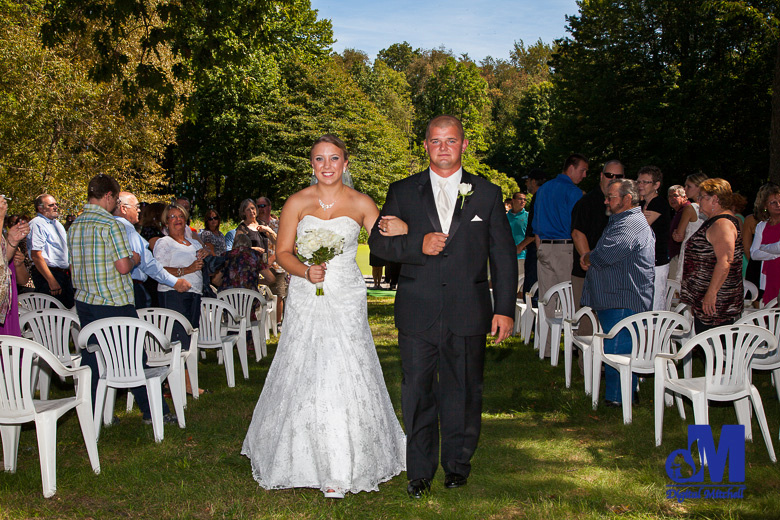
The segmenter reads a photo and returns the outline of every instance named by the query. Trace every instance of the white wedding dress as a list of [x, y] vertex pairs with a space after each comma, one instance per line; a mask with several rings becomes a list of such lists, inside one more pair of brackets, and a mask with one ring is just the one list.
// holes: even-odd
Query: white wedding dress
[[297, 232], [301, 234], [308, 229], [325, 228], [345, 236], [344, 252], [328, 263], [323, 296], [315, 296], [315, 285], [299, 277], [292, 277], [285, 307], [285, 320], [278, 347], [243, 444], [242, 453], [251, 459], [254, 479], [265, 489], [305, 487], [346, 492], [377, 491], [379, 483], [390, 479], [405, 469], [405, 436], [398, 421], [388, 394], [368, 322], [365, 282], [355, 260], [360, 225], [347, 216], [324, 220], [308, 215], [299, 222]]

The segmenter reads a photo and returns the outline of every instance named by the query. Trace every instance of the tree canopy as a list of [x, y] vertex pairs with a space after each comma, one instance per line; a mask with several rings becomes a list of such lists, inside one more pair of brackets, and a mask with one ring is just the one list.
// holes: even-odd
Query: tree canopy
[[331, 131], [345, 140], [351, 153], [350, 168], [357, 188], [382, 203], [388, 184], [428, 165], [421, 141], [429, 118], [446, 112], [462, 119], [470, 144], [463, 165], [501, 186], [506, 197], [518, 189], [517, 179], [538, 166], [553, 175], [567, 154], [578, 152], [590, 157], [593, 170], [610, 157], [623, 160], [630, 175], [646, 163], [661, 166], [669, 185], [696, 171], [727, 178], [748, 196], [769, 177], [780, 181], [780, 26], [777, 2], [768, 0], [644, 0], [635, 2], [581, 0], [578, 13], [568, 17], [568, 36], [552, 43], [515, 41], [506, 58], [488, 57], [478, 63], [443, 47], [423, 50], [403, 41], [384, 48], [373, 59], [358, 48], [334, 54], [331, 21], [319, 19], [308, 0], [270, 0], [263, 2], [208, 0], [0, 0], [0, 167], [0, 189], [25, 206], [41, 191], [49, 190], [75, 210], [90, 176], [105, 171], [148, 201], [176, 194], [192, 197], [198, 211], [213, 206], [230, 216], [242, 199], [265, 194], [278, 206], [310, 181], [309, 146], [318, 136]]

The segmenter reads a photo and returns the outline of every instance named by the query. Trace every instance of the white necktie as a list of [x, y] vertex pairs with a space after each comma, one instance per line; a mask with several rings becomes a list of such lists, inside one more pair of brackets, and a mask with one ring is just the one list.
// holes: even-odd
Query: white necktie
[[437, 208], [443, 233], [447, 233], [449, 229], [451, 218], [451, 202], [446, 190], [447, 184], [447, 180], [443, 179], [438, 179], [439, 189], [440, 187], [437, 199]]

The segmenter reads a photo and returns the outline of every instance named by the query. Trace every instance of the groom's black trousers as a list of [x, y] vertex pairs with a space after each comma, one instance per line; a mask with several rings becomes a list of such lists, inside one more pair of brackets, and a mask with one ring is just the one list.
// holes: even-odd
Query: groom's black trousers
[[486, 334], [466, 337], [453, 335], [439, 317], [428, 330], [416, 333], [408, 333], [399, 330], [399, 346], [403, 370], [402, 393], [402, 409], [407, 438], [407, 476], [409, 480], [432, 479], [438, 466], [439, 439], [439, 426], [441, 430], [441, 463], [445, 472], [468, 476], [471, 468], [470, 460], [476, 449], [481, 427], [483, 376]]

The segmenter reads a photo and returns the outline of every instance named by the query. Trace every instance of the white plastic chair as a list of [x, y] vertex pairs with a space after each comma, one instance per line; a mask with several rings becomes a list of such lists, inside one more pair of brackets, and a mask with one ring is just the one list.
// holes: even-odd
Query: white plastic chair
[[47, 294], [35, 292], [29, 292], [18, 295], [18, 302], [20, 310], [30, 311], [50, 308], [67, 309], [59, 300], [52, 296]]
[[[566, 281], [555, 285], [549, 289], [543, 297], [538, 300], [538, 311], [535, 341], [535, 348], [539, 350], [539, 358], [543, 360], [546, 343], [549, 336], [551, 348], [550, 352], [551, 356], [550, 360], [552, 366], [557, 366], [559, 355], [563, 320], [571, 319], [574, 313], [573, 292], [571, 281]], [[552, 305], [555, 299], [555, 309], [553, 315], [549, 317], [546, 314], [545, 308]]]
[[[593, 378], [592, 407], [595, 411], [598, 405], [602, 363], [606, 364], [619, 371], [624, 424], [632, 423], [632, 400], [633, 396], [632, 373], [651, 374], [656, 370], [654, 360], [658, 354], [671, 352], [672, 334], [677, 333], [686, 333], [691, 329], [692, 323], [679, 314], [667, 311], [649, 311], [627, 317], [618, 322], [608, 333], [601, 332], [593, 335], [593, 364], [592, 368]], [[603, 340], [615, 338], [622, 330], [627, 330], [631, 336], [632, 350], [630, 354], [610, 354], [604, 352]]]
[[[225, 289], [217, 294], [218, 299], [225, 301], [235, 308], [239, 314], [243, 316], [246, 321], [246, 328], [251, 330], [255, 352], [256, 361], [260, 361], [263, 356], [267, 356], [266, 337], [265, 339], [266, 330], [267, 308], [268, 304], [265, 297], [260, 292], [243, 288]], [[236, 324], [229, 324], [227, 328], [228, 332], [234, 332], [238, 333], [240, 326]], [[256, 312], [256, 319], [252, 321], [251, 316], [253, 311], [256, 307], [256, 302], [260, 305]]]
[[676, 301], [679, 301], [679, 296], [681, 292], [681, 286], [680, 282], [673, 279], [667, 279], [666, 287], [665, 300], [665, 306], [664, 310], [672, 310]]
[[[655, 435], [656, 447], [661, 445], [664, 410], [664, 394], [668, 392], [691, 399], [693, 406], [695, 424], [709, 424], [708, 401], [734, 401], [738, 423], [745, 425], [745, 440], [752, 440], [750, 413], [750, 403], [752, 403], [771, 461], [777, 462], [760, 395], [751, 381], [750, 372], [755, 354], [765, 355], [777, 349], [778, 341], [770, 331], [753, 325], [740, 324], [718, 327], [697, 335], [683, 345], [676, 354], [657, 354], [655, 362], [656, 375], [654, 392], [655, 424]], [[701, 348], [705, 356], [705, 375], [701, 377], [679, 379], [675, 364], [695, 348]], [[685, 418], [684, 409], [680, 407], [681, 417]]]
[[[242, 368], [244, 379], [249, 379], [246, 344], [246, 322], [233, 306], [221, 300], [213, 298], [202, 298], [198, 343], [199, 349], [217, 349], [223, 356], [227, 379], [228, 387], [235, 387], [233, 352], [233, 346], [237, 348]], [[226, 324], [238, 324], [239, 330], [237, 335], [229, 335], [224, 333]]]
[[[17, 466], [18, 446], [22, 423], [35, 421], [42, 480], [43, 494], [47, 499], [56, 493], [56, 452], [57, 420], [71, 409], [76, 409], [82, 433], [92, 468], [96, 474], [101, 473], [94, 427], [92, 420], [91, 381], [91, 370], [87, 367], [69, 368], [60, 363], [56, 356], [40, 345], [28, 339], [12, 336], [0, 336], [0, 427], [0, 436], [2, 440], [5, 472], [15, 473]], [[75, 382], [75, 397], [44, 401], [33, 399], [32, 373], [35, 362], [42, 362], [50, 366], [53, 372], [63, 377], [73, 377]]]
[[[571, 380], [573, 349], [575, 347], [581, 350], [583, 358], [584, 382], [584, 387], [586, 395], [591, 395], [592, 389], [592, 378], [593, 354], [592, 343], [594, 334], [601, 332], [600, 324], [590, 307], [585, 306], [580, 308], [571, 318], [563, 320], [564, 343], [565, 376], [566, 388], [570, 388]], [[593, 334], [587, 335], [581, 335], [575, 334], [579, 326], [580, 322], [585, 319], [590, 321]]]
[[[100, 375], [97, 388], [94, 414], [95, 432], [99, 439], [101, 418], [107, 426], [112, 422], [117, 388], [130, 388], [145, 386], [148, 396], [155, 441], [160, 443], [164, 437], [162, 394], [161, 384], [181, 362], [175, 361], [166, 366], [143, 368], [143, 354], [147, 340], [150, 336], [161, 345], [162, 350], [171, 350], [171, 360], [180, 360], [180, 342], [171, 343], [159, 328], [139, 318], [121, 317], [98, 319], [82, 328], [78, 338], [79, 346], [86, 349], [90, 337], [95, 336], [99, 348], [97, 352]], [[180, 386], [178, 381], [169, 381], [172, 394], [179, 391]], [[184, 427], [183, 416], [179, 421], [179, 426]]]
[[[186, 397], [186, 381], [183, 376], [185, 369], [189, 377], [192, 389], [198, 389], [198, 339], [199, 329], [193, 328], [189, 320], [179, 312], [164, 308], [146, 308], [137, 310], [139, 318], [153, 324], [161, 330], [172, 344], [175, 324], [179, 324], [190, 337], [190, 350], [181, 350], [181, 378], [182, 394], [185, 398], [183, 404], [183, 408], [187, 408]], [[166, 365], [172, 353], [156, 349], [152, 353], [147, 345], [147, 364], [151, 366]], [[132, 394], [128, 392], [128, 407], [132, 401]], [[198, 399], [200, 393], [193, 391], [193, 398]]]
[[[72, 368], [80, 366], [81, 354], [71, 352], [70, 343], [72, 338], [75, 347], [79, 326], [79, 318], [73, 311], [57, 308], [45, 308], [32, 311], [28, 311], [20, 316], [20, 326], [22, 330], [28, 330], [35, 342], [42, 345], [55, 355], [60, 363], [67, 367]], [[38, 378], [41, 400], [48, 400], [51, 378], [51, 368], [44, 364], [34, 376]]]
[[[522, 322], [520, 332], [520, 338], [523, 342], [527, 342], [530, 338], [531, 332], [534, 331], [536, 318], [538, 314], [538, 308], [533, 306], [533, 299], [536, 295], [538, 290], [538, 282], [533, 284], [529, 291], [525, 293], [525, 307], [521, 317]], [[535, 342], [533, 347], [536, 348]]]
[[[734, 325], [747, 324], [754, 325], [766, 329], [773, 334], [776, 338], [780, 339], [780, 309], [775, 308], [771, 309], [763, 309], [741, 318]], [[762, 370], [771, 372], [771, 377], [777, 393], [778, 399], [780, 401], [780, 349], [775, 349], [765, 354], [756, 354], [753, 359], [751, 366], [752, 370]]]
[[759, 291], [757, 286], [749, 280], [743, 279], [743, 286], [745, 303], [745, 307], [751, 306], [758, 297]]

